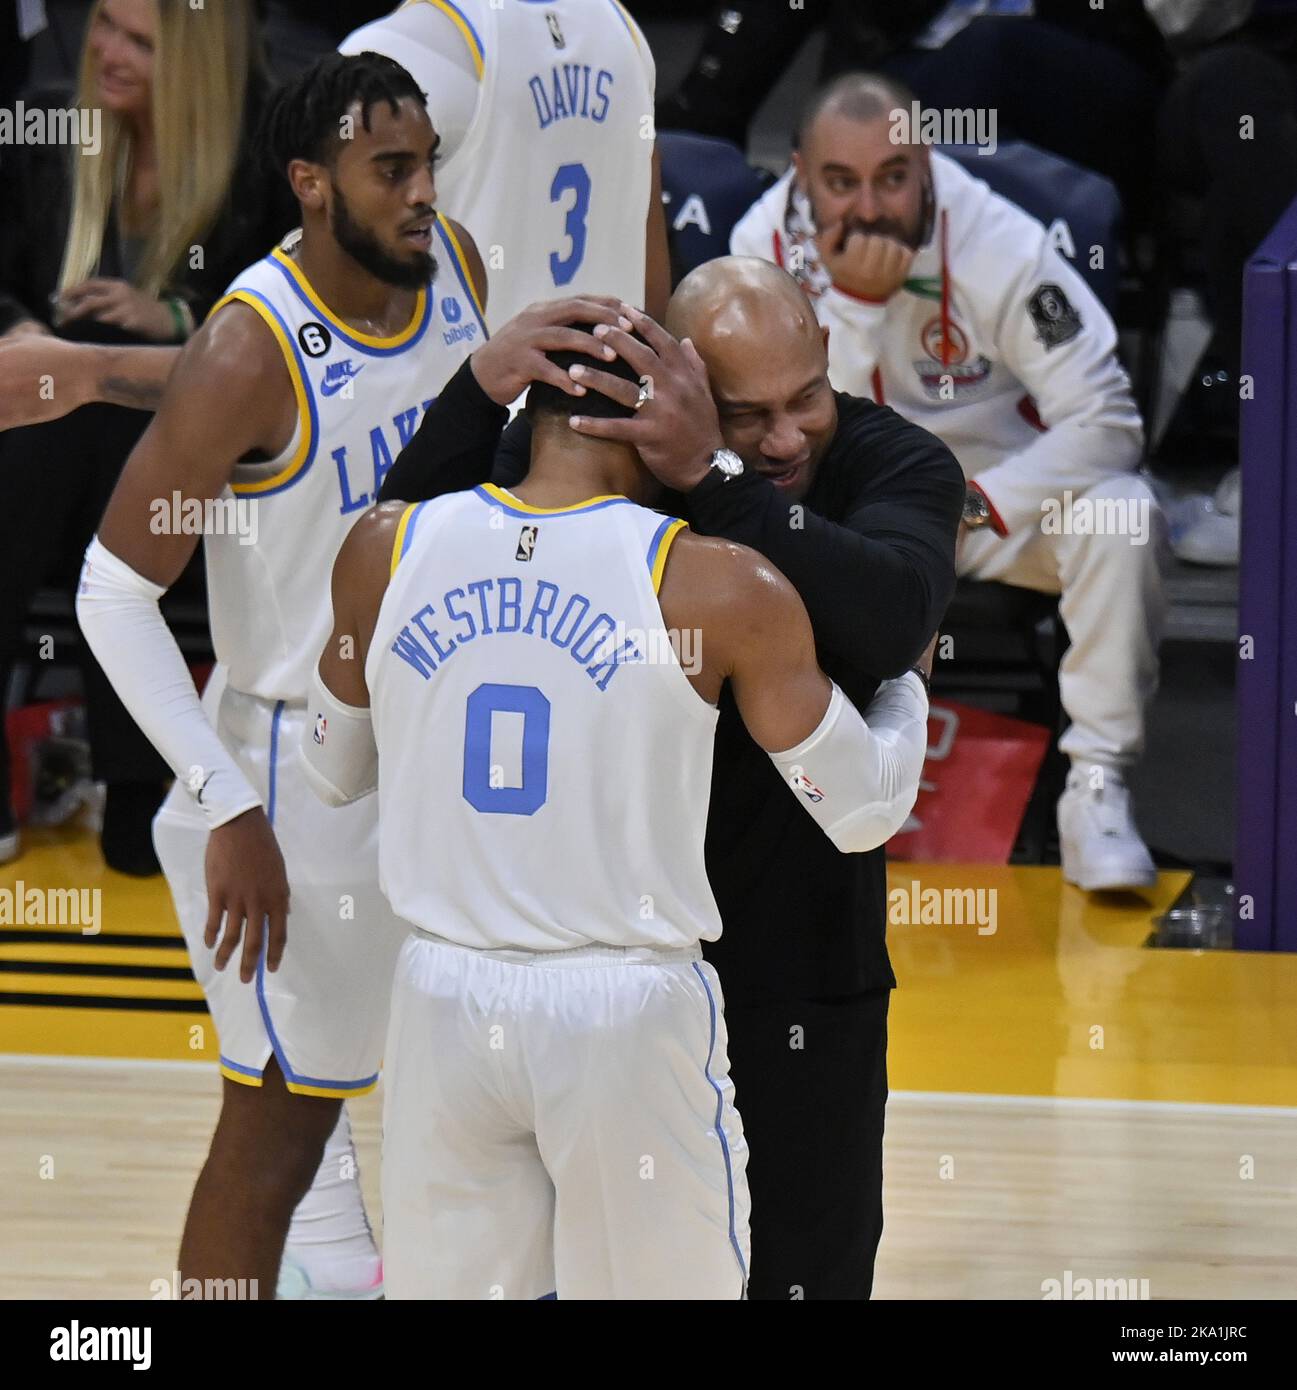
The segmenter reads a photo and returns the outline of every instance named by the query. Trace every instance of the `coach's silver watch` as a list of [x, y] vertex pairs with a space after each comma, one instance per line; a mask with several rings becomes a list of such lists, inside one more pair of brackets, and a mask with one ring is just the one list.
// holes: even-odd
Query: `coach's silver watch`
[[979, 488], [967, 487], [965, 496], [962, 514], [963, 523], [968, 527], [974, 529], [983, 527], [989, 524], [991, 520], [990, 506], [987, 497]]
[[713, 452], [709, 461], [709, 467], [719, 473], [723, 481], [727, 482], [734, 478], [741, 476], [745, 470], [744, 461], [734, 452], [726, 448], [721, 448]]

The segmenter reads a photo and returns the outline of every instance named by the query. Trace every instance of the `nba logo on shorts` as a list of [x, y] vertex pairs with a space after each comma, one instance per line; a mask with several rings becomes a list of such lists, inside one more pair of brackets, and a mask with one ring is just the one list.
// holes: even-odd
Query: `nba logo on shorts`
[[313, 736], [315, 742], [320, 745], [323, 745], [327, 728], [327, 720], [325, 716], [317, 714], [315, 722]]
[[522, 526], [515, 557], [518, 561], [529, 561], [532, 557], [538, 533], [538, 527], [534, 525]]
[[441, 306], [443, 316], [447, 323], [455, 323], [462, 317], [462, 310], [457, 298], [447, 296], [442, 299]]
[[798, 772], [793, 779], [793, 786], [804, 793], [812, 803], [817, 803], [823, 800], [823, 793], [806, 777], [804, 773]]

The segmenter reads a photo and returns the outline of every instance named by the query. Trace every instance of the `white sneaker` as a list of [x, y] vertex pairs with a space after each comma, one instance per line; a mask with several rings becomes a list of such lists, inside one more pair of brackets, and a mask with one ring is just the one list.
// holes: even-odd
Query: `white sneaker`
[[1156, 883], [1157, 874], [1152, 858], [1134, 823], [1128, 789], [1119, 771], [1103, 766], [1103, 783], [1099, 789], [1090, 789], [1090, 765], [1076, 765], [1069, 774], [1066, 788], [1059, 801], [1057, 811], [1063, 877], [1086, 891], [1149, 888]]
[[1178, 499], [1167, 510], [1170, 527], [1170, 545], [1175, 557], [1187, 563], [1216, 567], [1235, 567], [1239, 564], [1240, 520], [1237, 510], [1237, 494], [1231, 497], [1223, 482], [1221, 500], [1235, 508], [1232, 512], [1223, 510], [1215, 498], [1200, 493]]
[[1213, 498], [1214, 505], [1217, 511], [1228, 516], [1237, 516], [1240, 510], [1241, 480], [1240, 468], [1235, 467], [1226, 474], [1218, 486]]
[[363, 1288], [336, 1290], [321, 1289], [314, 1286], [306, 1269], [286, 1255], [282, 1260], [276, 1291], [276, 1300], [306, 1301], [327, 1300], [378, 1300], [384, 1298], [384, 1286], [380, 1263], [378, 1279], [375, 1284]]
[[0, 866], [17, 858], [20, 852], [20, 837], [19, 832], [16, 827], [13, 831], [0, 835]]

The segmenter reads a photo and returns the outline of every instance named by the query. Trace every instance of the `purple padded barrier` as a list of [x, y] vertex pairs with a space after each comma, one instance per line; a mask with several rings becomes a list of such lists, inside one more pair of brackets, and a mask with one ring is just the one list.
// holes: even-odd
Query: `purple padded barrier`
[[1242, 535], [1239, 600], [1239, 635], [1253, 639], [1252, 659], [1239, 659], [1237, 693], [1238, 736], [1235, 883], [1239, 908], [1250, 900], [1253, 916], [1236, 919], [1235, 941], [1237, 949], [1297, 951], [1297, 565], [1285, 553], [1285, 541], [1297, 537], [1297, 401], [1292, 396], [1297, 377], [1297, 201], [1289, 207], [1250, 261], [1245, 271], [1243, 372], [1253, 379], [1253, 399], [1241, 402]]

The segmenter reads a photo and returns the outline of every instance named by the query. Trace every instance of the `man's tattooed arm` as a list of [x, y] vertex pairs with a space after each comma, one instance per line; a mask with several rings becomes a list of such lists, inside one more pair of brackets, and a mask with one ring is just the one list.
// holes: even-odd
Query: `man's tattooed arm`
[[96, 348], [98, 358], [92, 397], [101, 402], [148, 411], [156, 410], [161, 401], [167, 381], [182, 349], [169, 346], [124, 346]]

